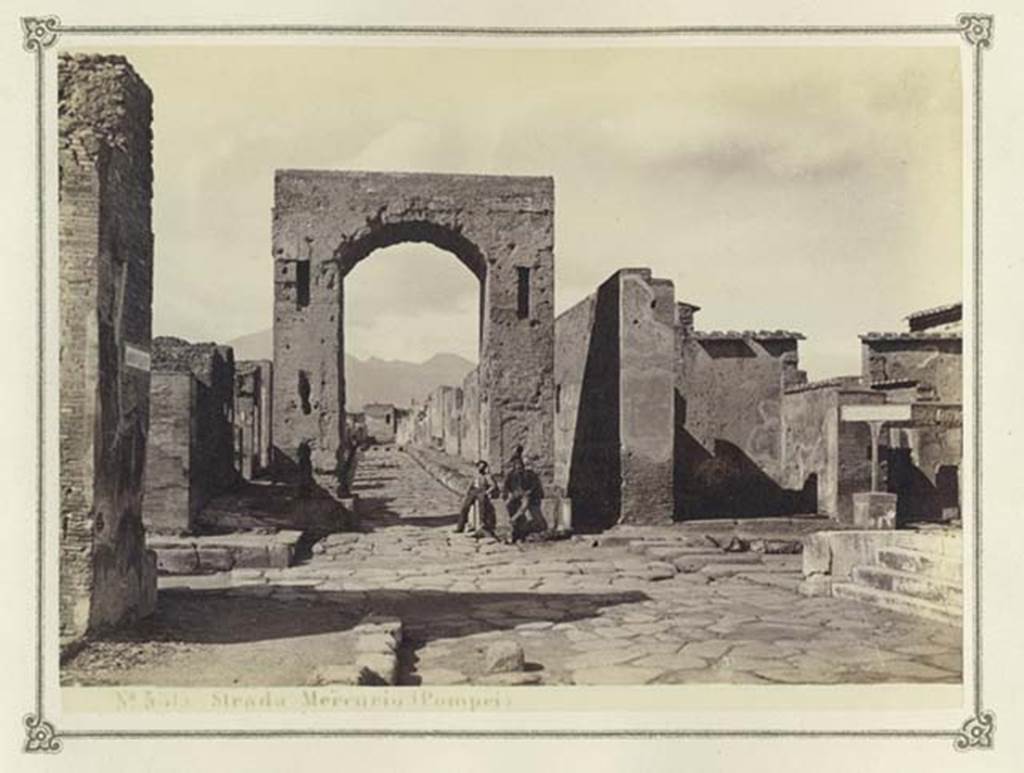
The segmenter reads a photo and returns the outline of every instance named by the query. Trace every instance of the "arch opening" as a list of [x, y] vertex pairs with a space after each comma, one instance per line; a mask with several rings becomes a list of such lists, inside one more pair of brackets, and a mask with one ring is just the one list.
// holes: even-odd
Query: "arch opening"
[[341, 266], [343, 273], [347, 273], [372, 253], [380, 249], [403, 243], [427, 243], [452, 254], [481, 281], [485, 281], [487, 262], [479, 248], [463, 235], [459, 226], [452, 227], [425, 220], [405, 220], [397, 222], [373, 223], [353, 238], [342, 242], [333, 255]]
[[[343, 289], [343, 339], [346, 417], [351, 431], [380, 443], [414, 441], [458, 456], [479, 448], [479, 437], [464, 437], [479, 430], [479, 416], [474, 416], [463, 429], [463, 392], [477, 393], [475, 369], [480, 360], [481, 340], [482, 281], [471, 275], [444, 250], [431, 243], [394, 243], [369, 252], [345, 277]], [[480, 411], [475, 398], [465, 409]]]

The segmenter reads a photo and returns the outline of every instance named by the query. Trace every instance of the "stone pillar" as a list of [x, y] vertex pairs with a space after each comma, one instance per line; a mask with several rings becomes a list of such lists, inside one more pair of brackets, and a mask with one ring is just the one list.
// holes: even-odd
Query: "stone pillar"
[[623, 270], [616, 275], [619, 286], [619, 407], [621, 471], [621, 502], [619, 519], [620, 523], [665, 524], [671, 522], [674, 506], [673, 488], [674, 468], [675, 310], [674, 288], [671, 281], [652, 278], [650, 270]]
[[145, 549], [141, 512], [149, 410], [153, 238], [151, 230], [152, 161], [151, 156], [151, 92], [124, 57], [62, 54], [59, 59], [59, 219], [61, 348], [60, 371], [60, 475], [61, 499], [60, 629], [62, 641], [74, 640], [89, 632], [135, 619], [151, 612], [155, 601], [155, 555]]

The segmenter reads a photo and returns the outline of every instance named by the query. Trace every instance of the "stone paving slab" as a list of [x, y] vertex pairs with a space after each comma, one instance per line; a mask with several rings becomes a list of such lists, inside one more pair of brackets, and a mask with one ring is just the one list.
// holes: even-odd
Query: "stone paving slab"
[[[740, 556], [701, 566], [724, 567], [731, 571], [670, 572], [648, 553], [631, 553], [628, 542], [595, 546], [592, 538], [509, 546], [451, 533], [458, 498], [400, 453], [371, 449], [363, 460], [355, 482], [374, 483], [363, 490], [364, 532], [330, 535], [304, 565], [275, 569], [243, 568], [204, 577], [161, 577], [157, 616], [162, 636], [193, 637], [188, 649], [136, 642], [145, 656], [115, 670], [111, 665], [124, 643], [95, 642], [65, 667], [65, 680], [165, 684], [208, 682], [217, 678], [214, 667], [246, 684], [306, 683], [316, 665], [347, 665], [325, 659], [317, 642], [328, 642], [355, 655], [352, 622], [375, 612], [401, 619], [405, 635], [397, 653], [396, 678], [399, 684], [482, 684], [487, 677], [484, 654], [488, 643], [506, 639], [522, 646], [528, 667], [519, 678], [524, 684], [824, 684], [890, 682], [960, 682], [962, 668], [961, 629], [840, 598], [804, 597], [795, 590], [801, 578], [798, 556], [712, 552], [712, 557]], [[244, 641], [224, 623], [226, 608], [251, 624], [251, 639]], [[287, 665], [290, 661], [309, 662], [318, 659], [301, 674]], [[234, 667], [253, 658], [263, 669]]]

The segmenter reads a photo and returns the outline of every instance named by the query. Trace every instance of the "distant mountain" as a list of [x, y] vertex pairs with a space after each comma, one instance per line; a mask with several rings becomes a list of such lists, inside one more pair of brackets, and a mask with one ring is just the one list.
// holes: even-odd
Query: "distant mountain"
[[[419, 401], [440, 385], [461, 385], [466, 376], [475, 366], [473, 362], [452, 353], [438, 353], [420, 364], [398, 360], [384, 360], [374, 357], [362, 360], [350, 355], [345, 356], [347, 401], [348, 410], [359, 410], [365, 403], [382, 402], [408, 407], [414, 400]], [[233, 346], [235, 360], [262, 359], [273, 359], [273, 335], [271, 329], [229, 340], [226, 345]]]

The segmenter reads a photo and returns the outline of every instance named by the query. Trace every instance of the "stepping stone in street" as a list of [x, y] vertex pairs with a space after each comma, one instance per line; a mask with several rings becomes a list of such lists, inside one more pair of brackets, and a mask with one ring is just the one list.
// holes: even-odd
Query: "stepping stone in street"
[[485, 668], [488, 673], [519, 672], [523, 671], [525, 666], [525, 659], [522, 647], [514, 641], [505, 640], [495, 642], [488, 647], [485, 653]]
[[575, 670], [572, 674], [572, 681], [579, 685], [607, 685], [646, 684], [663, 672], [659, 669], [624, 666], [605, 666]]
[[418, 670], [416, 675], [420, 677], [420, 684], [424, 686], [445, 686], [466, 684], [469, 681], [467, 676], [462, 672], [450, 669], [440, 668], [432, 668], [434, 669]]

